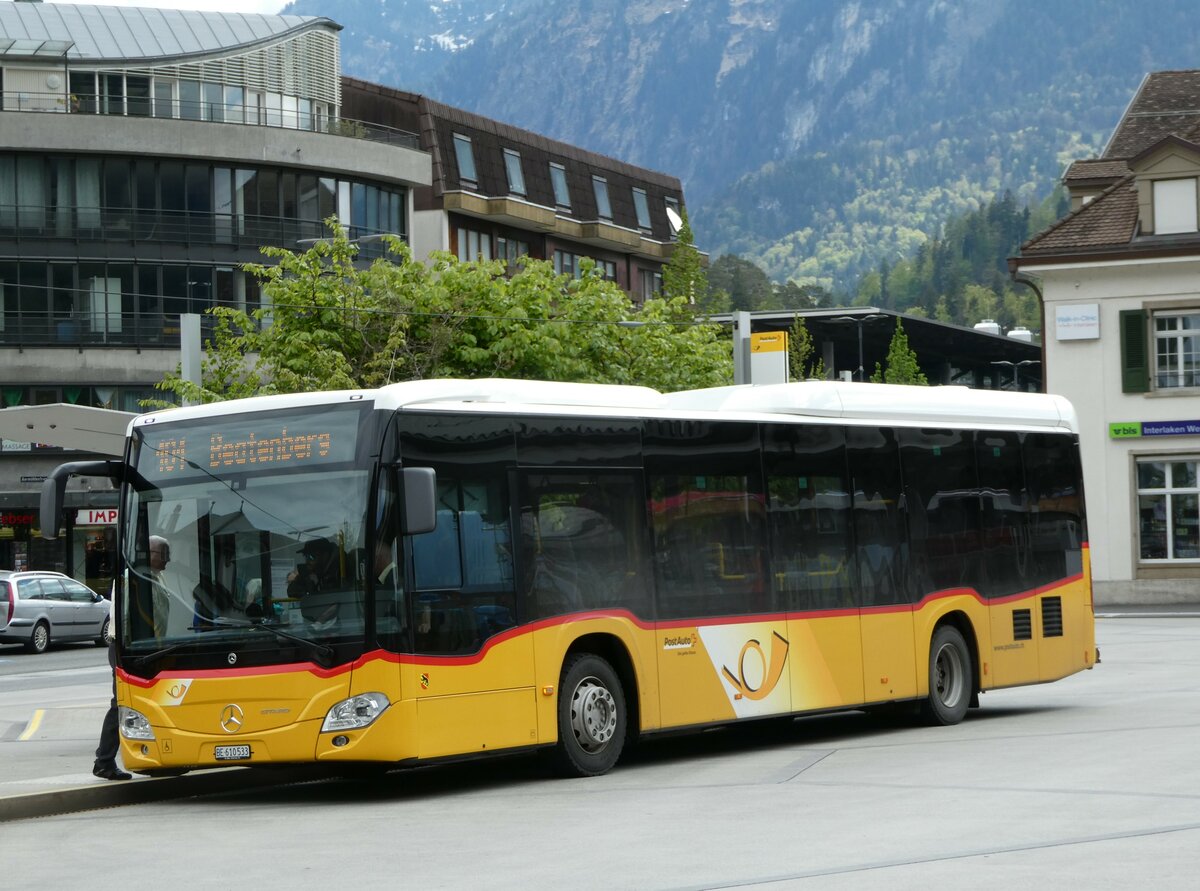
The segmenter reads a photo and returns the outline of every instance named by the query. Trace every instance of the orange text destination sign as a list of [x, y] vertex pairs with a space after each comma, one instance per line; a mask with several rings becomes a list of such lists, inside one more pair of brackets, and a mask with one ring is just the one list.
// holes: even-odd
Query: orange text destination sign
[[178, 479], [186, 477], [306, 469], [346, 463], [354, 461], [361, 412], [357, 406], [351, 410], [340, 408], [298, 414], [294, 412], [240, 415], [142, 428], [143, 440], [136, 452], [138, 469], [146, 479]]

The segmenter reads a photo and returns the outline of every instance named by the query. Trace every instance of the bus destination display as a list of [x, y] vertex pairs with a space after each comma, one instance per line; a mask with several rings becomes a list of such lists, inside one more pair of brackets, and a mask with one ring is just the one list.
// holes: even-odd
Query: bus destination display
[[177, 478], [201, 474], [220, 474], [258, 470], [305, 469], [354, 460], [359, 412], [338, 411], [300, 417], [272, 417], [232, 418], [220, 423], [210, 420], [201, 428], [183, 424], [146, 431], [139, 467], [144, 476], [151, 478]]

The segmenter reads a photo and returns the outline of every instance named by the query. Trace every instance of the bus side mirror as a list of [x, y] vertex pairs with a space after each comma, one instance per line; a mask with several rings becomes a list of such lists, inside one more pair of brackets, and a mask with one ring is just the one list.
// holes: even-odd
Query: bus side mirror
[[436, 473], [431, 467], [403, 468], [404, 511], [401, 520], [401, 533], [410, 535], [431, 532], [436, 528]]
[[123, 463], [118, 461], [85, 461], [65, 463], [55, 468], [43, 483], [40, 502], [40, 525], [42, 538], [48, 540], [56, 540], [65, 497], [65, 490], [68, 479], [73, 476], [107, 477], [115, 482], [123, 478]]

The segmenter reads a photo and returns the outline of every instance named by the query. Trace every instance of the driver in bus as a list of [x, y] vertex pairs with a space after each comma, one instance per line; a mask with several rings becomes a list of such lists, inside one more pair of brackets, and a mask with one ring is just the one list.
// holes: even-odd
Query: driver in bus
[[337, 603], [313, 604], [314, 595], [338, 590], [340, 580], [339, 550], [333, 542], [322, 538], [317, 538], [305, 543], [299, 552], [303, 560], [287, 576], [287, 593], [289, 597], [299, 599], [301, 603], [301, 614], [310, 621], [316, 623], [325, 623], [333, 620], [337, 613]]

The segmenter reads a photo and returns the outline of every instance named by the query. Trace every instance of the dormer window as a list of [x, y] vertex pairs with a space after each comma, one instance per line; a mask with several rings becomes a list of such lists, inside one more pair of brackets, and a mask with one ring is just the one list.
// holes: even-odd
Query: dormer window
[[1153, 182], [1154, 228], [1155, 234], [1162, 235], [1197, 232], [1198, 228], [1197, 207], [1197, 178], [1158, 180]]
[[640, 229], [647, 230], [651, 230], [651, 223], [647, 195], [644, 189], [637, 188], [632, 188], [634, 203], [638, 225]]
[[571, 206], [570, 197], [565, 167], [560, 163], [550, 162], [549, 167], [556, 205], [560, 208], [569, 210]]
[[460, 181], [473, 186], [477, 181], [477, 177], [472, 144], [469, 137], [455, 133], [453, 136], [453, 140]]
[[503, 153], [509, 189], [509, 193], [521, 196], [526, 195], [526, 190], [520, 155], [516, 150], [505, 149]]
[[598, 216], [601, 220], [612, 220], [612, 213], [608, 190], [607, 182], [605, 178], [597, 176], [592, 177]]

